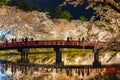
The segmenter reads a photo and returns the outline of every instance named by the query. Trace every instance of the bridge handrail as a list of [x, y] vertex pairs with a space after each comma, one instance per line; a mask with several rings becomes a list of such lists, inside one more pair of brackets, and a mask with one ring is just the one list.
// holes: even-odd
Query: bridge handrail
[[19, 41], [14, 42], [2, 43], [0, 43], [0, 48], [11, 47], [16, 47], [29, 46], [87, 46], [94, 47], [99, 45], [99, 43], [97, 42], [81, 41], [77, 40], [68, 40], [70, 41], [66, 40], [36, 40], [34, 41], [23, 41], [19, 42], [21, 41], [17, 42]]

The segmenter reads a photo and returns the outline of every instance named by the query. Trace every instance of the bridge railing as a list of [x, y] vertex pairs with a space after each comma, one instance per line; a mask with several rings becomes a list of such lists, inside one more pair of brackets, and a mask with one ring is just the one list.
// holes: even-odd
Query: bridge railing
[[52, 46], [50, 45], [56, 46], [60, 46], [58, 45], [65, 46], [92, 46], [90, 47], [95, 46], [99, 45], [98, 44], [97, 42], [88, 42], [76, 41], [72, 41], [58, 40], [53, 40], [55, 41], [52, 40], [50, 41], [40, 41], [28, 42], [27, 44], [28, 46], [33, 45], [45, 45]]
[[77, 41], [73, 40], [68, 41], [66, 40], [43, 40], [39, 41], [27, 41], [15, 42], [1, 43], [0, 44], [0, 48], [11, 47], [16, 47], [29, 46], [75, 46], [79, 47], [80, 46], [87, 46], [94, 47], [99, 45], [99, 43], [97, 42], [81, 41]]

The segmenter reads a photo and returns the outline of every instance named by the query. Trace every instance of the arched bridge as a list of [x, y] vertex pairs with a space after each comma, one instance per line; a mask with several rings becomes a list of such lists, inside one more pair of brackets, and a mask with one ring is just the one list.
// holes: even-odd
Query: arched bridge
[[[94, 52], [94, 60], [93, 64], [94, 66], [98, 66], [101, 65], [98, 58], [98, 54], [101, 47], [100, 43], [98, 42], [83, 41], [77, 40], [37, 40], [33, 41], [33, 39], [29, 40], [26, 38], [27, 39], [22, 39], [22, 41], [13, 40], [13, 38], [11, 42], [5, 41], [7, 42], [1, 43], [0, 44], [0, 50], [6, 50], [17, 49], [20, 53], [21, 51], [21, 60], [18, 62], [22, 62], [22, 63], [30, 61], [28, 59], [28, 49], [31, 48], [54, 48], [54, 50], [56, 53], [56, 60], [55, 65], [59, 66], [62, 65], [63, 65], [62, 58], [62, 54], [60, 53], [62, 53], [60, 49], [63, 48], [82, 48], [89, 49], [93, 49]], [[100, 48], [95, 50], [94, 49], [95, 48], [97, 48], [95, 47]]]

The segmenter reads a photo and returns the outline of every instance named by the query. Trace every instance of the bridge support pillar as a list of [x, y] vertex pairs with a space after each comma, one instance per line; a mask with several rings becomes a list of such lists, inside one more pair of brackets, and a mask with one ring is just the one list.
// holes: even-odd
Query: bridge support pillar
[[23, 50], [21, 52], [21, 62], [22, 64], [25, 60], [25, 54]]
[[64, 65], [64, 63], [62, 61], [62, 51], [61, 53], [60, 48], [54, 48], [54, 51], [56, 51], [56, 59], [55, 66], [56, 66], [60, 67]]
[[25, 61], [28, 62], [29, 60], [28, 59], [28, 55], [29, 49], [25, 49]]
[[96, 67], [100, 67], [101, 66], [101, 62], [99, 60], [99, 53], [100, 49], [96, 49], [95, 51], [94, 49], [94, 59], [93, 66]]
[[21, 59], [17, 62], [23, 63], [27, 63], [29, 61], [28, 58], [28, 51], [30, 50], [26, 49], [18, 49], [18, 52], [22, 53], [21, 54]]

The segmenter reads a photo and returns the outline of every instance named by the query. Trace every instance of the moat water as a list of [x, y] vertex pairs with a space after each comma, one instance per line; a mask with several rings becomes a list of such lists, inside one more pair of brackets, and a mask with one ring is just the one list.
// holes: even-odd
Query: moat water
[[[78, 68], [74, 69], [70, 69], [66, 68], [68, 69], [62, 68], [49, 68], [35, 67], [19, 66], [14, 66], [10, 64], [8, 64], [0, 63], [0, 80], [7, 80], [5, 79], [10, 80], [100, 80], [105, 79], [105, 76], [104, 75], [106, 72], [107, 71], [106, 68], [94, 68], [76, 69]], [[114, 77], [110, 77], [110, 78], [106, 80], [114, 80], [114, 78], [116, 78], [115, 80], [119, 80], [120, 78], [119, 78], [120, 76], [119, 72], [120, 71], [116, 72], [113, 74], [109, 73]], [[21, 55], [18, 55], [14, 56], [16, 55], [7, 57], [3, 56], [3, 58], [1, 55], [0, 59], [8, 60], [11, 57], [16, 58], [14, 57], [18, 57]], [[119, 77], [115, 76], [118, 75]], [[107, 69], [110, 70], [112, 69]]]

